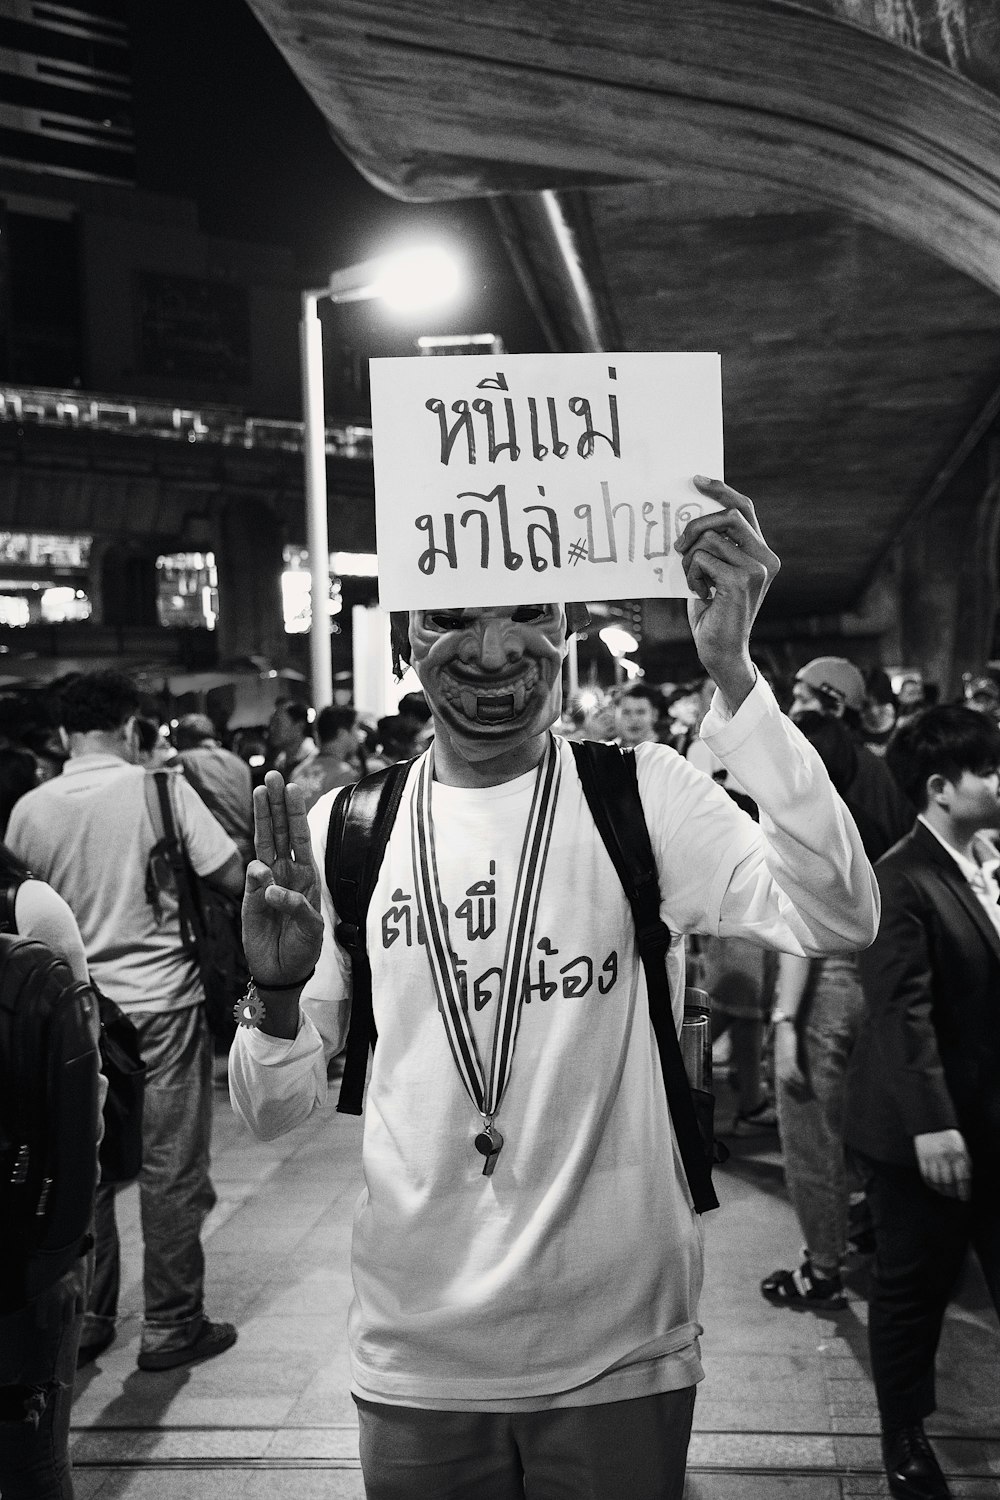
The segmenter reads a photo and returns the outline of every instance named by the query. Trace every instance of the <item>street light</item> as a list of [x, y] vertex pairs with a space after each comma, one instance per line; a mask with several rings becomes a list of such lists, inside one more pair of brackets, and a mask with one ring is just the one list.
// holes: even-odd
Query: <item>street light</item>
[[625, 675], [631, 676], [638, 675], [638, 664], [627, 660], [628, 653], [637, 651], [638, 643], [633, 635], [620, 625], [611, 624], [599, 630], [599, 636], [614, 659], [615, 675], [616, 684], [620, 683]]
[[358, 263], [333, 273], [324, 287], [301, 292], [300, 348], [303, 392], [306, 516], [311, 585], [310, 670], [313, 704], [317, 710], [332, 701], [329, 592], [330, 582], [326, 471], [326, 434], [322, 334], [317, 304], [323, 299], [340, 304], [379, 298], [395, 311], [414, 312], [450, 301], [460, 287], [460, 271], [453, 257], [440, 247], [421, 246]]

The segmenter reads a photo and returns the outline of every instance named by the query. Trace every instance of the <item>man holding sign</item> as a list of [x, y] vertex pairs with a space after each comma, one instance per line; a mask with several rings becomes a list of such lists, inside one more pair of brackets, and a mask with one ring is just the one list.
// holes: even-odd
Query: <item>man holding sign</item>
[[[550, 1500], [565, 1496], [623, 1500], [680, 1500], [697, 1380], [702, 1237], [672, 1131], [629, 906], [586, 804], [568, 743], [554, 736], [572, 608], [555, 603], [454, 607], [446, 599], [393, 617], [394, 641], [415, 669], [434, 715], [435, 740], [409, 774], [368, 909], [367, 940], [378, 1041], [368, 1090], [363, 1155], [365, 1187], [355, 1211], [350, 1345], [368, 1500]], [[720, 481], [694, 481], [711, 505], [677, 535], [698, 656], [719, 689], [701, 734], [761, 808], [759, 827], [716, 785], [663, 745], [637, 747], [638, 785], [658, 867], [662, 917], [675, 935], [665, 961], [678, 1026], [684, 997], [684, 932], [735, 934], [803, 955], [856, 950], [873, 941], [878, 915], [877, 888], [858, 835], [811, 747], [782, 714], [749, 660], [749, 629], [779, 562], [762, 537], [751, 502]], [[336, 941], [330, 892], [321, 883], [331, 799], [323, 798], [306, 821], [298, 794], [273, 773], [255, 794], [258, 859], [249, 868], [243, 918], [247, 956], [258, 989], [229, 1059], [234, 1109], [264, 1139], [294, 1127], [327, 1099], [326, 1060], [343, 1046], [350, 1009], [350, 968]]]

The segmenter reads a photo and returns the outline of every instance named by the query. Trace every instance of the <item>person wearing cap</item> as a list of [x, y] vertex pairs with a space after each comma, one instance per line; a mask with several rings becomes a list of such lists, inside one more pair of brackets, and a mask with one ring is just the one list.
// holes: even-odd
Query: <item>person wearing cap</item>
[[792, 712], [814, 710], [836, 717], [843, 717], [845, 710], [860, 716], [864, 706], [866, 689], [863, 674], [846, 658], [828, 656], [813, 659], [798, 671], [793, 685]]
[[[860, 1182], [852, 1182], [844, 1149], [844, 1106], [848, 1063], [860, 1031], [864, 1004], [855, 955], [848, 953], [812, 958], [780, 953], [771, 1014], [777, 1111], [787, 1189], [805, 1240], [798, 1267], [773, 1271], [761, 1281], [761, 1292], [773, 1305], [834, 1312], [846, 1306], [842, 1275], [852, 1240], [863, 1248], [870, 1242], [870, 1223]], [[796, 676], [790, 714], [815, 747], [856, 822], [870, 860], [876, 860], [911, 828], [915, 812], [884, 763], [859, 740], [860, 716], [865, 700], [865, 682], [859, 670], [845, 658], [823, 657], [809, 662]]]
[[[698, 1311], [703, 1237], [673, 1137], [629, 906], [584, 798], [569, 744], [555, 735], [568, 635], [587, 618], [580, 606], [549, 603], [460, 608], [442, 605], [392, 616], [395, 652], [413, 665], [434, 715], [434, 743], [411, 769], [372, 895], [366, 930], [377, 1032], [362, 1147], [365, 1186], [355, 1210], [349, 1338], [367, 1500], [591, 1495], [680, 1500], [700, 1360]], [[749, 660], [749, 629], [777, 565], [749, 501], [718, 480], [695, 483], [723, 508], [688, 522], [677, 543], [692, 594], [688, 610], [698, 655], [718, 688], [702, 733], [763, 809], [760, 826], [667, 745], [636, 746], [637, 783], [658, 865], [662, 915], [674, 936], [665, 959], [677, 1024], [683, 1007], [685, 931], [735, 932], [802, 953], [854, 950], [874, 937], [878, 895], [861, 843], [818, 758], [779, 708]], [[350, 1009], [350, 965], [335, 940], [333, 904], [321, 880], [333, 796], [321, 799], [306, 819], [298, 793], [273, 772], [255, 795], [258, 859], [249, 868], [243, 920], [247, 956], [266, 1015], [240, 1030], [229, 1059], [234, 1109], [261, 1138], [298, 1125], [327, 1098], [326, 1062], [342, 1045]]]
[[861, 720], [867, 694], [865, 680], [859, 669], [845, 657], [818, 657], [805, 665], [795, 677], [790, 714], [794, 720], [809, 712], [839, 721], [848, 732], [855, 749], [851, 773], [841, 793], [866, 837], [866, 845], [871, 857], [876, 858], [907, 832], [912, 824], [914, 809], [883, 760], [864, 745]]

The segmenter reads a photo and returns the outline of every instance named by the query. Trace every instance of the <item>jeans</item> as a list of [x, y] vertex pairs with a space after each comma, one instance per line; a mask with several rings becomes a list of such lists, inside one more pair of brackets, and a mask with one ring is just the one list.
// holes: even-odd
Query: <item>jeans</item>
[[86, 1299], [86, 1286], [93, 1255], [84, 1255], [55, 1283], [25, 1308], [0, 1318], [0, 1492], [5, 1500], [74, 1500], [68, 1446], [75, 1366]]
[[[212, 1046], [201, 1005], [169, 1013], [130, 1012], [137, 1029], [142, 1055], [147, 1065], [143, 1125], [143, 1165], [139, 1180], [141, 1221], [144, 1246], [144, 1319], [141, 1344], [144, 1352], [183, 1348], [194, 1341], [201, 1328], [203, 1313], [204, 1255], [200, 1238], [202, 1226], [216, 1199], [209, 1175], [212, 1108]], [[113, 1327], [117, 1315], [120, 1278], [118, 1235], [114, 1203], [116, 1186], [108, 1183], [98, 1187], [96, 1217], [97, 1267], [83, 1334], [84, 1345], [100, 1342]]]
[[803, 1002], [798, 1031], [800, 1064], [809, 1084], [805, 1096], [779, 1079], [775, 1093], [787, 1188], [804, 1236], [808, 1258], [819, 1275], [832, 1276], [839, 1273], [847, 1253], [849, 1192], [843, 1138], [846, 1071], [861, 1025], [864, 1003], [854, 957], [840, 956], [814, 960], [811, 973], [812, 989]]
[[435, 1411], [372, 1403], [355, 1398], [359, 1414], [361, 1462], [367, 1500], [681, 1500], [696, 1390], [689, 1388], [599, 1405], [510, 1413]]

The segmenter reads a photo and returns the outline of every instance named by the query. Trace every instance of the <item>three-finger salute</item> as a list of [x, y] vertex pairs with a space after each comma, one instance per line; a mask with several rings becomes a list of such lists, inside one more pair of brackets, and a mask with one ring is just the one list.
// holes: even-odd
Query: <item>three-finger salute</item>
[[[249, 968], [259, 989], [275, 991], [268, 999], [268, 1014], [297, 1011], [298, 994], [316, 965], [322, 942], [319, 877], [313, 857], [309, 828], [301, 790], [293, 785], [286, 787], [280, 773], [271, 770], [265, 778], [265, 785], [254, 790], [255, 845], [257, 856], [248, 867], [242, 914], [244, 947]], [[277, 1027], [281, 1035], [287, 1031], [287, 1024]]]

